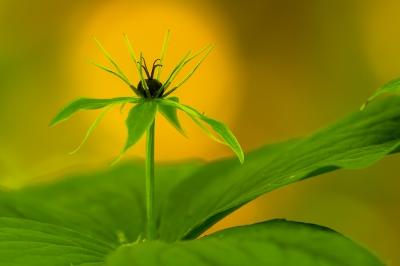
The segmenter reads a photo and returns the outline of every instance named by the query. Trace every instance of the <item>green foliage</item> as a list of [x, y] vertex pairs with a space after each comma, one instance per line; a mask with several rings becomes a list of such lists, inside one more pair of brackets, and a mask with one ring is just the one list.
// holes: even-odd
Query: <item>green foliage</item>
[[367, 104], [380, 95], [386, 93], [390, 93], [399, 92], [400, 90], [400, 78], [398, 78], [393, 80], [392, 80], [376, 91], [376, 93], [370, 97], [367, 101], [361, 108], [362, 111], [366, 106]]
[[[189, 58], [190, 52], [185, 55], [162, 85], [150, 96], [142, 71], [142, 53], [138, 63], [128, 39], [124, 36], [128, 49], [138, 71], [146, 95], [133, 86], [119, 67], [96, 39], [96, 43], [114, 67], [116, 72], [93, 62], [96, 66], [121, 78], [137, 96], [102, 99], [78, 98], [61, 109], [49, 125], [54, 125], [68, 118], [77, 111], [105, 108], [88, 131], [84, 142], [108, 110], [116, 105], [135, 104], [130, 110], [126, 120], [128, 134], [125, 146], [115, 162], [147, 132], [148, 136], [146, 165], [141, 161], [126, 162], [97, 172], [70, 175], [57, 182], [21, 189], [17, 191], [0, 191], [0, 266], [65, 266], [82, 265], [86, 266], [169, 265], [333, 265], [354, 265], [367, 266], [384, 265], [374, 255], [351, 240], [332, 230], [321, 226], [283, 220], [274, 220], [252, 225], [226, 229], [202, 238], [196, 239], [211, 226], [229, 214], [257, 197], [283, 186], [341, 168], [356, 169], [371, 165], [385, 156], [400, 151], [400, 96], [392, 97], [381, 101], [362, 112], [358, 111], [338, 122], [308, 137], [265, 146], [247, 153], [244, 165], [244, 154], [237, 140], [227, 126], [180, 102], [177, 97], [166, 97], [180, 86], [191, 76], [213, 47], [211, 44]], [[234, 158], [205, 163], [193, 161], [158, 165], [154, 171], [154, 121], [158, 110], [181, 134], [186, 135], [180, 124], [176, 109], [183, 111], [213, 139], [230, 147], [236, 154], [241, 164]], [[169, 86], [183, 66], [204, 51], [205, 55], [181, 82], [168, 90]], [[399, 91], [400, 79], [396, 79], [383, 86], [369, 101], [382, 93]], [[163, 62], [169, 35], [168, 31], [159, 62]], [[201, 121], [218, 134], [218, 139]], [[160, 66], [156, 79], [160, 78], [161, 70]], [[143, 178], [146, 172], [146, 183]]]
[[294, 265], [324, 265], [328, 266], [349, 265], [378, 266], [383, 264], [371, 254], [353, 242], [334, 231], [317, 225], [281, 220], [274, 220], [266, 222], [223, 230], [205, 237], [196, 241], [185, 241], [168, 244], [161, 242], [147, 242], [140, 244], [135, 244], [121, 247], [107, 259], [107, 266], [114, 266], [142, 265], [151, 266], [170, 266], [185, 265], [202, 266], [217, 265], [221, 266], [244, 265], [262, 266], [267, 265], [281, 266]]
[[[68, 176], [61, 181], [50, 184], [22, 189], [18, 192], [0, 192], [0, 216], [5, 226], [0, 232], [0, 252], [12, 251], [11, 255], [0, 261], [0, 266], [9, 265], [14, 257], [35, 256], [35, 260], [22, 261], [20, 265], [64, 265], [88, 263], [89, 258], [94, 264], [107, 260], [110, 265], [188, 265], [194, 260], [193, 265], [236, 265], [242, 265], [241, 261], [248, 260], [254, 265], [315, 265], [314, 261], [323, 259], [325, 265], [359, 265], [384, 265], [370, 253], [350, 240], [332, 231], [318, 226], [284, 221], [271, 221], [254, 225], [224, 230], [198, 240], [194, 240], [208, 228], [228, 214], [255, 198], [283, 186], [341, 168], [360, 168], [368, 166], [386, 155], [399, 152], [400, 134], [400, 96], [394, 96], [378, 102], [363, 111], [358, 111], [331, 126], [303, 139], [297, 139], [261, 147], [246, 154], [246, 163], [242, 165], [233, 158], [208, 163], [186, 162], [156, 166], [156, 214], [158, 242], [143, 241], [146, 237], [145, 213], [144, 174], [143, 162], [125, 162], [98, 172]], [[15, 243], [9, 238], [19, 236], [21, 246]], [[76, 253], [72, 252], [79, 241], [85, 241], [85, 246], [76, 247]], [[61, 242], [60, 247], [54, 248], [54, 238]], [[43, 249], [36, 249], [39, 236]], [[64, 245], [65, 241], [73, 241], [72, 248]], [[51, 259], [55, 256], [61, 258], [58, 264]], [[154, 264], [154, 259], [165, 264]], [[98, 251], [99, 245], [104, 248], [102, 252]], [[32, 233], [25, 233], [31, 226]], [[33, 252], [26, 245], [33, 247]]]
[[69, 229], [60, 226], [16, 218], [8, 218], [0, 217], [0, 265], [19, 265], [24, 266], [28, 265], [43, 266], [50, 265], [54, 266], [59, 265], [83, 265], [88, 266], [103, 265], [105, 255], [111, 252], [113, 247], [106, 243]]

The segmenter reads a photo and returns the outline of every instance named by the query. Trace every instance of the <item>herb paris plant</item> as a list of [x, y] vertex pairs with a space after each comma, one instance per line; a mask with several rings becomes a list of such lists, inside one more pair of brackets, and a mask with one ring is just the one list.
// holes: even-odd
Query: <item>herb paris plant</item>
[[[169, 32], [168, 30], [164, 43], [160, 59], [155, 60], [150, 74], [145, 60], [141, 53], [139, 62], [138, 63], [130, 43], [126, 35], [124, 34], [125, 41], [131, 56], [138, 71], [140, 79], [137, 87], [134, 86], [97, 40], [95, 37], [94, 39], [105, 55], [118, 72], [116, 72], [100, 65], [90, 60], [89, 61], [104, 70], [115, 75], [124, 81], [132, 90], [137, 96], [108, 99], [99, 99], [79, 98], [73, 101], [60, 110], [58, 114], [54, 117], [50, 124], [53, 125], [68, 118], [74, 113], [80, 110], [89, 110], [102, 108], [108, 106], [100, 115], [89, 130], [83, 142], [78, 148], [79, 149], [107, 111], [112, 107], [118, 104], [124, 105], [128, 103], [135, 104], [130, 110], [125, 123], [128, 130], [128, 137], [124, 148], [120, 154], [111, 164], [116, 163], [123, 155], [126, 151], [138, 142], [145, 132], [147, 132], [146, 150], [146, 202], [148, 226], [148, 233], [147, 238], [150, 240], [156, 240], [154, 209], [154, 143], [155, 117], [158, 109], [163, 114], [174, 127], [181, 133], [186, 136], [180, 125], [175, 109], [180, 109], [186, 113], [211, 137], [215, 140], [223, 144], [230, 146], [237, 155], [242, 164], [245, 156], [238, 142], [226, 125], [218, 121], [201, 114], [193, 108], [180, 103], [177, 97], [166, 97], [177, 89], [190, 77], [212, 49], [214, 45], [209, 45], [194, 55], [189, 58], [191, 51], [186, 54], [182, 60], [178, 63], [164, 83], [159, 82], [165, 53], [169, 37]], [[190, 73], [180, 82], [170, 90], [167, 90], [183, 66], [207, 49], [205, 54]], [[223, 141], [219, 140], [205, 127], [197, 120], [199, 119], [203, 121], [222, 137]], [[154, 77], [154, 70], [159, 66], [156, 80]], [[143, 70], [146, 72], [147, 80], [143, 76]], [[155, 64], [159, 60], [161, 64]]]
[[[0, 190], [0, 266], [71, 266], [75, 265], [90, 266], [166, 266], [209, 265], [230, 266], [234, 265], [277, 266], [342, 265], [379, 266], [386, 265], [373, 254], [348, 238], [328, 228], [313, 224], [277, 219], [250, 225], [229, 228], [198, 239], [206, 230], [226, 216], [257, 197], [289, 184], [343, 168], [357, 169], [369, 166], [387, 155], [400, 152], [400, 96], [393, 96], [373, 104], [361, 112], [357, 111], [332, 125], [307, 137], [266, 145], [246, 153], [246, 164], [240, 165], [235, 157], [201, 164], [195, 161], [161, 164], [154, 170], [157, 177], [157, 184], [152, 191], [144, 192], [145, 181], [141, 176], [154, 177], [149, 171], [153, 159], [147, 160], [145, 168], [140, 160], [121, 163], [115, 166], [86, 173], [74, 173], [61, 177], [61, 181], [23, 188], [16, 191]], [[141, 79], [143, 91], [136, 87], [136, 97], [123, 97], [111, 99], [97, 99], [79, 98], [58, 114], [59, 121], [66, 119], [75, 111], [97, 109], [107, 107], [89, 130], [87, 137], [107, 110], [118, 104], [137, 104], [129, 111], [135, 110], [137, 119], [153, 115], [155, 105], [183, 134], [176, 115], [176, 109], [182, 109], [190, 115], [213, 126], [218, 127], [191, 107], [180, 105], [176, 97], [163, 98], [166, 94], [151, 80], [153, 76], [142, 59], [143, 65], [134, 64], [146, 72], [147, 80]], [[127, 123], [128, 131], [148, 131], [147, 158], [153, 158], [154, 123], [143, 124]], [[151, 192], [157, 195], [154, 205], [155, 231], [149, 231], [149, 212], [143, 208], [143, 201], [151, 202]], [[392, 92], [398, 89], [398, 79], [385, 84], [380, 91]], [[117, 72], [106, 70], [119, 77], [130, 86], [129, 81], [116, 65]], [[142, 234], [147, 231], [147, 240], [151, 234], [159, 241], [143, 241]]]

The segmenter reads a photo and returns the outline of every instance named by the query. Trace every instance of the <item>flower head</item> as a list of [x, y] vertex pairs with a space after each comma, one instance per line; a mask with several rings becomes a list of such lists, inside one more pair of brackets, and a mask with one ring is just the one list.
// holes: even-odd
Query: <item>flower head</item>
[[[177, 115], [177, 108], [189, 115], [200, 128], [208, 134], [213, 139], [220, 143], [230, 146], [237, 155], [241, 163], [243, 163], [244, 157], [243, 152], [238, 142], [227, 126], [221, 122], [208, 117], [202, 114], [193, 108], [180, 103], [178, 97], [167, 97], [184, 83], [195, 71], [214, 46], [212, 45], [207, 46], [197, 53], [190, 57], [191, 51], [188, 52], [175, 67], [163, 84], [160, 80], [161, 72], [164, 60], [164, 57], [169, 37], [169, 32], [168, 30], [164, 43], [160, 59], [154, 61], [151, 71], [148, 68], [145, 60], [141, 54], [138, 62], [126, 34], [123, 35], [127, 46], [139, 74], [140, 80], [137, 86], [134, 86], [97, 40], [93, 37], [96, 42], [104, 54], [114, 67], [116, 71], [107, 68], [87, 59], [91, 63], [123, 80], [137, 96], [122, 97], [107, 99], [96, 99], [81, 97], [74, 100], [61, 109], [51, 121], [50, 126], [54, 125], [69, 118], [72, 114], [80, 110], [92, 110], [107, 107], [99, 116], [89, 130], [85, 138], [81, 144], [73, 153], [79, 149], [108, 110], [117, 105], [135, 104], [130, 110], [127, 118], [125, 122], [128, 130], [128, 137], [124, 148], [120, 154], [111, 164], [117, 162], [128, 149], [137, 143], [149, 128], [153, 122], [158, 111], [182, 134], [186, 136], [179, 122]], [[202, 58], [188, 75], [176, 85], [170, 88], [172, 82], [183, 67], [190, 61], [205, 51], [207, 50]], [[222, 139], [218, 138], [205, 127], [199, 120], [209, 125]], [[157, 68], [157, 76], [154, 78], [154, 72]], [[144, 79], [143, 70], [146, 74], [147, 79]]]

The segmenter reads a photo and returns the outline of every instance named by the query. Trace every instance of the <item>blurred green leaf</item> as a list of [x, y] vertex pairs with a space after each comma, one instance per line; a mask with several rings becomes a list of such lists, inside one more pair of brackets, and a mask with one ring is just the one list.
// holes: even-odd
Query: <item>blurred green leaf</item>
[[161, 242], [147, 242], [121, 247], [107, 258], [107, 266], [125, 266], [136, 265], [157, 266], [161, 265], [166, 266], [191, 265], [195, 266], [216, 265], [222, 266], [243, 265], [263, 265], [285, 266], [320, 265], [331, 266], [344, 265], [377, 266], [384, 265], [374, 255], [345, 237], [334, 231], [317, 225], [281, 220], [273, 220], [253, 225], [238, 227], [223, 230], [195, 241], [186, 241], [169, 244]]
[[[183, 111], [195, 119], [198, 118], [210, 125], [213, 130], [220, 135], [225, 142], [237, 155], [242, 164], [244, 160], [244, 155], [239, 143], [235, 137], [226, 125], [221, 122], [208, 117], [203, 115], [193, 108], [168, 99], [164, 99], [157, 102], [160, 104], [170, 106], [177, 108]], [[204, 127], [200, 127], [203, 129], [204, 131]], [[206, 133], [209, 135], [207, 130]]]
[[57, 266], [67, 266], [76, 265], [89, 266], [104, 265], [104, 257], [113, 250], [113, 247], [104, 242], [69, 229], [54, 225], [16, 218], [0, 218], [0, 265], [9, 266], [15, 266], [19, 265], [24, 266]]
[[399, 92], [400, 90], [400, 78], [398, 78], [393, 80], [392, 80], [376, 91], [376, 93], [370, 97], [367, 101], [361, 108], [361, 110], [363, 110], [369, 102], [376, 98], [378, 96], [384, 93], [390, 93]]
[[69, 118], [71, 115], [80, 110], [90, 110], [99, 109], [107, 106], [111, 104], [117, 105], [115, 104], [132, 103], [137, 103], [139, 99], [135, 97], [120, 97], [108, 99], [96, 99], [81, 97], [79, 97], [68, 104], [61, 109], [52, 120], [49, 127]]
[[116, 163], [129, 148], [136, 144], [149, 128], [153, 122], [157, 112], [158, 106], [155, 102], [151, 101], [142, 101], [136, 105], [130, 110], [127, 118], [125, 122], [126, 126], [128, 130], [128, 135], [127, 140], [125, 146], [123, 150], [117, 158], [110, 163], [112, 164]]
[[[34, 191], [39, 194], [31, 193], [18, 193], [14, 191], [0, 191], [0, 217], [19, 218], [62, 226], [110, 242], [118, 245], [117, 236], [114, 231], [105, 229], [103, 222], [99, 224], [94, 217], [87, 215], [91, 213], [89, 204], [77, 206], [65, 206], [61, 204], [54, 204], [64, 194], [50, 195], [40, 187], [35, 187]], [[63, 186], [67, 190], [69, 189], [67, 197], [71, 199], [75, 197], [74, 192], [69, 185]], [[78, 197], [73, 199], [76, 205], [83, 203], [78, 194]], [[49, 188], [54, 190], [55, 193], [59, 192], [58, 184]], [[85, 199], [85, 203], [89, 203], [91, 199]], [[77, 207], [81, 207], [82, 211], [81, 213]], [[107, 207], [106, 203], [103, 208]]]
[[[187, 137], [186, 133], [185, 133], [180, 124], [179, 120], [177, 116], [177, 111], [175, 107], [159, 104], [158, 107], [158, 109], [163, 116], [174, 126], [174, 128], [184, 136]], [[172, 101], [180, 103], [179, 102], [179, 98], [177, 97], [169, 97], [168, 99]]]

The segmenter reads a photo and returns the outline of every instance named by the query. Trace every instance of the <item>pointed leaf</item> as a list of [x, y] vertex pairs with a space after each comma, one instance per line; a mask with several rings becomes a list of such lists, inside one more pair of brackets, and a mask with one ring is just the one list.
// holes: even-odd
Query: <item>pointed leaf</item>
[[54, 125], [69, 118], [71, 115], [80, 110], [90, 110], [99, 109], [107, 106], [111, 104], [133, 103], [138, 102], [138, 98], [134, 97], [120, 97], [108, 99], [95, 99], [89, 98], [81, 97], [74, 100], [62, 108], [51, 121], [50, 126]]
[[221, 122], [208, 117], [201, 114], [197, 111], [191, 107], [173, 101], [166, 99], [162, 99], [164, 100], [157, 101], [161, 104], [175, 107], [187, 113], [190, 117], [198, 118], [210, 125], [213, 130], [220, 135], [227, 145], [235, 152], [239, 159], [242, 164], [244, 160], [244, 155], [239, 143], [235, 137], [226, 125]]
[[132, 108], [129, 113], [125, 123], [127, 127], [128, 131], [128, 135], [126, 143], [124, 148], [120, 155], [113, 161], [110, 163], [112, 164], [116, 163], [123, 155], [129, 148], [136, 144], [149, 128], [153, 122], [158, 108], [156, 103], [152, 101], [142, 101]]
[[[171, 106], [159, 104], [158, 107], [158, 109], [163, 116], [170, 122], [172, 126], [174, 126], [177, 131], [187, 138], [187, 135], [184, 131], [181, 126], [177, 116], [176, 108]], [[180, 103], [178, 97], [169, 97], [168, 99], [172, 101]]]
[[195, 118], [197, 117], [192, 116], [188, 116], [207, 134], [211, 139], [212, 139], [217, 142], [223, 145], [227, 145], [226, 142], [222, 141], [215, 136], [200, 122]]
[[361, 110], [363, 110], [369, 102], [376, 98], [378, 96], [384, 93], [390, 93], [399, 92], [400, 90], [400, 78], [399, 78], [392, 80], [379, 89], [378, 89], [376, 93], [370, 97], [367, 101], [361, 108]]
[[238, 227], [223, 230], [195, 241], [185, 241], [168, 244], [161, 242], [147, 242], [121, 247], [107, 258], [107, 266], [127, 266], [134, 265], [159, 266], [191, 265], [200, 266], [217, 265], [221, 266], [242, 265], [262, 266], [266, 265], [283, 266], [298, 266], [321, 265], [330, 266], [345, 265], [380, 266], [384, 264], [367, 250], [338, 233], [325, 227], [310, 224], [280, 220], [273, 220], [253, 225]]
[[114, 249], [114, 247], [104, 242], [77, 232], [63, 227], [27, 220], [15, 218], [0, 218], [0, 264], [5, 266], [10, 265], [32, 266], [36, 265], [45, 266], [67, 266], [76, 265], [89, 266], [104, 265], [104, 257]]

